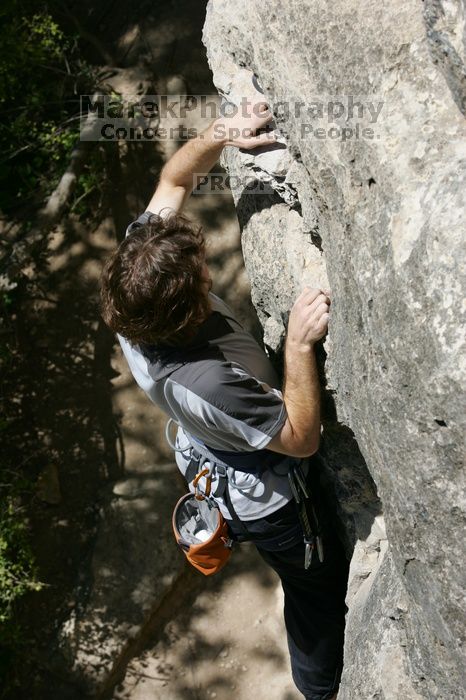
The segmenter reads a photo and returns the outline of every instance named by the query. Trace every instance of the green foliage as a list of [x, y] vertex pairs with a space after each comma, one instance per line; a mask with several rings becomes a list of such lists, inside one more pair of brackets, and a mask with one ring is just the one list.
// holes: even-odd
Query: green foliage
[[[25, 509], [21, 504], [22, 499], [33, 490], [33, 482], [24, 476], [9, 459], [8, 450], [3, 449], [0, 465], [0, 676], [4, 677], [11, 666], [16, 652], [24, 642], [23, 631], [15, 619], [16, 605], [26, 593], [41, 590], [46, 584], [38, 580], [38, 574], [30, 542], [29, 529]], [[9, 290], [0, 290], [0, 375], [2, 379], [2, 397], [5, 389], [5, 379], [15, 360], [10, 341], [14, 335], [11, 321], [17, 310], [17, 285], [12, 285]], [[10, 429], [16, 418], [6, 415], [4, 403], [0, 415], [0, 439], [4, 449], [8, 445]]]
[[[2, 39], [0, 52], [0, 208], [8, 220], [20, 223], [22, 232], [27, 233], [36, 207], [41, 205], [59, 181], [69, 161], [71, 151], [79, 136], [79, 95], [93, 91], [94, 75], [88, 66], [80, 59], [76, 36], [66, 36], [42, 0], [3, 0], [0, 10]], [[39, 581], [32, 548], [26, 506], [34, 492], [34, 481], [27, 477], [23, 466], [14, 458], [15, 438], [20, 430], [21, 404], [16, 400], [20, 387], [13, 396], [10, 377], [18, 360], [16, 318], [23, 313], [23, 303], [31, 292], [19, 271], [17, 277], [5, 287], [5, 279], [0, 274], [0, 397], [0, 440], [2, 444], [2, 455], [0, 463], [0, 677], [9, 668], [19, 646], [24, 642], [16, 614], [25, 595], [39, 591], [47, 584]], [[86, 169], [84, 179], [77, 189], [77, 198], [95, 185], [95, 177]], [[25, 262], [35, 270], [40, 261], [31, 259]]]
[[[28, 591], [33, 590], [41, 590], [45, 584], [37, 580], [37, 572], [35, 567], [33, 554], [30, 547], [27, 522], [22, 510], [14, 497], [10, 493], [2, 504], [2, 510], [0, 514], [0, 630], [0, 643], [4, 643], [9, 640], [2, 639], [2, 635], [8, 628], [4, 626], [13, 616], [15, 601]], [[26, 485], [24, 481], [18, 480], [15, 487], [24, 492]]]
[[[50, 325], [45, 321], [43, 308], [37, 300], [47, 300], [50, 271], [46, 244], [27, 248], [28, 232], [34, 228], [34, 216], [58, 183], [69, 163], [72, 150], [79, 138], [80, 94], [94, 94], [98, 76], [80, 56], [77, 36], [67, 34], [53, 13], [53, 8], [60, 12], [59, 4], [48, 5], [41, 0], [3, 0], [0, 9], [2, 40], [0, 44], [0, 210], [6, 221], [13, 224], [11, 241], [19, 240], [26, 245], [21, 260], [21, 269], [9, 266], [8, 255], [15, 249], [6, 235], [0, 249], [3, 254], [0, 276], [0, 441], [3, 447], [0, 462], [0, 677], [18, 678], [21, 674], [20, 647], [27, 647], [21, 622], [33, 596], [49, 584], [40, 581], [34, 557], [28, 512], [33, 523], [34, 507], [30, 507], [36, 495], [38, 474], [44, 459], [43, 440], [54, 434], [55, 454], [62, 454], [62, 428], [68, 419], [74, 426], [75, 414], [67, 404], [60, 416], [60, 427], [41, 424], [41, 411], [37, 407], [38, 397], [47, 403], [46, 383], [32, 371], [27, 373], [29, 354], [36, 338], [43, 330], [41, 323], [50, 331]], [[90, 149], [75, 190], [71, 212], [87, 219], [94, 215], [97, 197], [100, 193], [105, 163], [102, 148]], [[54, 359], [38, 345], [35, 359], [49, 379], [47, 391], [61, 394], [56, 388], [59, 382], [76, 380], [72, 372], [62, 372], [60, 363], [63, 352], [58, 342]], [[100, 454], [100, 434], [96, 432], [88, 444]], [[6, 684], [0, 685], [0, 697], [13, 697]], [[56, 367], [55, 385], [50, 378], [50, 372]], [[93, 380], [93, 366], [90, 360], [89, 381]], [[68, 385], [66, 396], [72, 395]]]
[[[45, 10], [28, 17], [22, 13], [31, 9], [26, 4], [15, 1], [7, 4], [3, 12], [3, 19], [7, 26], [3, 34], [0, 69], [0, 105], [10, 106], [11, 100], [15, 98], [15, 91], [20, 89], [19, 101], [28, 100], [32, 106], [36, 105], [40, 106], [40, 95], [36, 93], [29, 96], [25, 92], [33, 85], [37, 90], [37, 82], [31, 74], [31, 67], [41, 70], [48, 65], [51, 69], [58, 61], [62, 52], [69, 48], [69, 44], [57, 25]], [[45, 90], [55, 93], [55, 85], [45, 85]]]
[[77, 36], [66, 36], [50, 13], [46, 4], [35, 0], [8, 0], [3, 5], [0, 18], [2, 22], [2, 41], [0, 45], [0, 167], [0, 209], [11, 216], [22, 209], [25, 203], [39, 204], [57, 183], [67, 164], [71, 148], [79, 137], [79, 95], [91, 91], [94, 80], [93, 72], [87, 64], [79, 58]]

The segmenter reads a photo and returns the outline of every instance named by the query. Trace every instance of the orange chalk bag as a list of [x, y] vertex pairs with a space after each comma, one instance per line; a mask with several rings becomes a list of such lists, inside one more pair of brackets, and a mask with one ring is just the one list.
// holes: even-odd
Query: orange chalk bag
[[229, 537], [227, 524], [219, 509], [205, 500], [199, 500], [195, 495], [188, 493], [180, 498], [175, 507], [172, 518], [172, 525], [176, 541], [190, 563], [194, 567], [203, 574], [207, 576], [217, 573], [224, 567], [231, 555], [233, 542]]

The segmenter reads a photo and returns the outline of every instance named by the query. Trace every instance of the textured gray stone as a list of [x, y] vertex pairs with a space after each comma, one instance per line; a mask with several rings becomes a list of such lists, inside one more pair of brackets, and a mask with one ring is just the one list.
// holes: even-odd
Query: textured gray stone
[[[460, 698], [464, 687], [464, 482], [462, 464], [464, 417], [464, 230], [466, 163], [464, 6], [460, 2], [400, 0], [387, 4], [369, 0], [296, 0], [253, 3], [242, 0], [210, 0], [203, 35], [216, 86], [226, 99], [238, 99], [238, 83], [247, 90], [244, 68], [255, 73], [274, 112], [276, 125], [288, 145], [278, 177], [274, 158], [225, 149], [224, 165], [235, 175], [233, 193], [242, 230], [243, 249], [252, 292], [271, 357], [279, 363], [289, 306], [305, 283], [332, 289], [332, 310], [325, 361], [326, 392], [322, 451], [326, 464], [326, 478], [338, 510], [348, 551], [353, 550], [344, 674], [339, 698]], [[250, 194], [240, 182], [252, 174], [272, 188], [267, 194]], [[300, 102], [313, 107], [313, 114], [288, 108]], [[347, 102], [351, 96], [363, 104], [363, 116]], [[342, 138], [342, 128], [353, 129], [353, 135]], [[319, 102], [325, 108], [321, 117], [316, 111]], [[317, 128], [324, 128], [324, 137], [318, 139]], [[338, 116], [340, 101], [346, 111]]]

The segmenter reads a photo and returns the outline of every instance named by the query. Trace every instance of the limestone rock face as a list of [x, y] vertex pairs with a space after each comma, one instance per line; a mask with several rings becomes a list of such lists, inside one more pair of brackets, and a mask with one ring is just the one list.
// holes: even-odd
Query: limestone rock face
[[286, 146], [264, 156], [227, 147], [224, 160], [231, 176], [252, 292], [271, 357], [279, 362], [288, 311], [304, 284], [332, 289], [332, 313], [325, 349], [326, 398], [322, 450], [328, 487], [336, 502], [349, 555], [353, 552], [343, 679], [339, 698], [459, 698], [465, 685], [462, 645], [464, 637], [464, 487], [461, 457], [464, 431], [464, 275], [462, 271], [466, 185], [466, 154], [465, 11], [459, 0], [404, 0], [382, 3], [371, 0], [292, 0], [261, 3], [244, 0], [210, 0], [203, 36], [217, 89], [234, 103], [240, 92], [258, 88], [244, 79], [244, 71], [253, 71], [274, 113], [276, 126]]

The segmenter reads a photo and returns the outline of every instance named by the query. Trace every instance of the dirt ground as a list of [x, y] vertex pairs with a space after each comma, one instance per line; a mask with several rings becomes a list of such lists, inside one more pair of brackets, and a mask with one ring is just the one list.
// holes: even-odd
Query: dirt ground
[[202, 582], [201, 589], [178, 617], [167, 625], [161, 638], [130, 662], [123, 682], [116, 687], [113, 697], [117, 700], [218, 700], [252, 700], [298, 700], [302, 697], [292, 683], [282, 616], [283, 598], [277, 575], [262, 562], [253, 545], [244, 545], [234, 553], [222, 575]]

